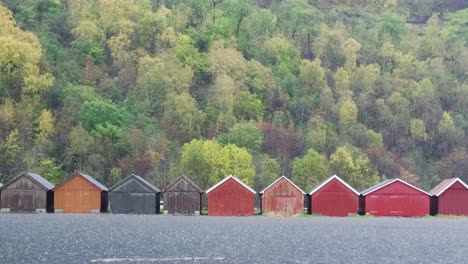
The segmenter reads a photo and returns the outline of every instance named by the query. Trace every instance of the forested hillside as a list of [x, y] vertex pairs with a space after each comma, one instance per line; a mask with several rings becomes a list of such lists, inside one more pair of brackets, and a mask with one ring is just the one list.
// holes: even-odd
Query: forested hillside
[[205, 189], [231, 173], [259, 190], [284, 173], [307, 191], [329, 175], [337, 174], [359, 190], [387, 178], [399, 177], [423, 188], [430, 188], [443, 178], [460, 177], [468, 181], [468, 14], [467, 0], [101, 0], [2, 0], [0, 8], [0, 183], [24, 170], [37, 172], [56, 184], [75, 170], [82, 170], [109, 186], [131, 173], [138, 174], [162, 186], [179, 175], [186, 174]]

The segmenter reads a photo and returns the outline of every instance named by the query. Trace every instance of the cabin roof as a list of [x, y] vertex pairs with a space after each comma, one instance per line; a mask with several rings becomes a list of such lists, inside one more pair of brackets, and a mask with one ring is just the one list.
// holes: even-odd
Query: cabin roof
[[425, 191], [406, 182], [398, 178], [394, 178], [396, 179], [389, 179], [384, 181], [365, 190], [361, 192], [361, 195], [366, 195], [376, 191], [386, 186], [398, 181], [408, 186], [421, 192], [430, 196], [431, 196], [431, 194]]
[[131, 179], [135, 179], [136, 180], [142, 184], [147, 187], [152, 191], [156, 193], [160, 193], [161, 191], [161, 190], [140, 176], [133, 174], [132, 174], [127, 177], [114, 185], [110, 188], [109, 189], [108, 191], [112, 191], [123, 184]]
[[37, 184], [42, 188], [47, 191], [52, 190], [55, 186], [44, 178], [38, 174], [33, 173], [29, 172], [23, 172], [18, 175], [14, 177], [13, 177], [2, 186], [0, 184], [0, 190], [5, 188], [14, 182], [21, 177], [24, 176], [28, 178]]
[[460, 182], [464, 187], [468, 189], [468, 185], [465, 183], [459, 178], [450, 178], [444, 180], [432, 189], [430, 192], [432, 195], [439, 196], [454, 184], [457, 182]]
[[324, 180], [316, 187], [309, 192], [309, 195], [311, 195], [318, 191], [319, 190], [327, 184], [334, 179], [338, 180], [340, 182], [357, 195], [359, 195], [359, 192], [339, 177], [336, 175], [334, 175]]
[[88, 181], [102, 191], [108, 191], [108, 188], [89, 175], [79, 172], [75, 172], [77, 173], [71, 174], [73, 175], [61, 183], [59, 185], [55, 186], [54, 190], [57, 189], [75, 177], [79, 175], [86, 179]]
[[234, 179], [236, 181], [244, 187], [253, 193], [256, 194], [256, 191], [254, 190], [250, 187], [237, 178], [232, 175], [229, 175], [229, 176], [225, 178], [212, 187], [206, 191], [207, 194], [221, 185], [225, 182], [230, 179]]
[[304, 191], [295, 184], [289, 179], [287, 177], [283, 175], [284, 176], [282, 176], [276, 180], [271, 184], [260, 192], [260, 194], [263, 194], [264, 192], [275, 184], [282, 179], [285, 179], [290, 183], [296, 188], [302, 192], [302, 194], [307, 194]]
[[204, 193], [204, 191], [194, 183], [191, 179], [184, 175], [182, 175], [173, 182], [163, 190], [165, 192], [171, 188], [173, 186], [179, 181], [181, 180], [185, 180], [187, 182], [199, 192], [202, 193]]

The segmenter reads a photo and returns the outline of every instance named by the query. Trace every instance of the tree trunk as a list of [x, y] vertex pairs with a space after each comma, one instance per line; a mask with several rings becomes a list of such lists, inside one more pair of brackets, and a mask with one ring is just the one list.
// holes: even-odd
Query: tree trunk
[[212, 4], [213, 8], [212, 13], [213, 11], [213, 16], [212, 21], [213, 19], [213, 24], [215, 23], [215, 19], [216, 19], [215, 15], [215, 11], [216, 5], [221, 3], [225, 0], [212, 0]]
[[307, 51], [308, 55], [307, 55], [309, 60], [312, 60], [311, 48], [310, 37], [310, 33], [308, 33], [307, 38]]
[[244, 16], [241, 15], [241, 16], [237, 24], [236, 31], [236, 37], [237, 39], [239, 35], [240, 27], [241, 23], [244, 17]]

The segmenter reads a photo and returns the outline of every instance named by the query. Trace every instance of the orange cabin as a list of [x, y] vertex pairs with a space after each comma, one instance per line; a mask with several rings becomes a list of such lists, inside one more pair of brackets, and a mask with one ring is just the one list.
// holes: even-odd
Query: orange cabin
[[107, 198], [107, 188], [90, 176], [82, 173], [75, 173], [65, 181], [58, 185], [53, 189], [54, 195], [54, 206], [55, 212], [72, 213], [97, 213], [106, 209]]

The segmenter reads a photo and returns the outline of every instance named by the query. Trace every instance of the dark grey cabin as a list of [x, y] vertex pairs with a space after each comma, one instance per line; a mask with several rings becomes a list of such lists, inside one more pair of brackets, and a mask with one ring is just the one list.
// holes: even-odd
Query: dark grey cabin
[[28, 172], [21, 172], [18, 176], [14, 177], [8, 181], [2, 186], [0, 188], [0, 212], [49, 212], [53, 211], [53, 195], [52, 190], [55, 186], [42, 177], [40, 175]]
[[159, 213], [160, 191], [158, 188], [151, 184], [141, 177], [133, 174], [113, 186], [109, 190], [109, 212], [115, 214], [154, 214]]
[[201, 205], [203, 191], [194, 183], [190, 179], [185, 176], [181, 176], [164, 190], [164, 197], [165, 203], [164, 205], [169, 214], [178, 215], [193, 215], [200, 214], [202, 207], [202, 203]]

